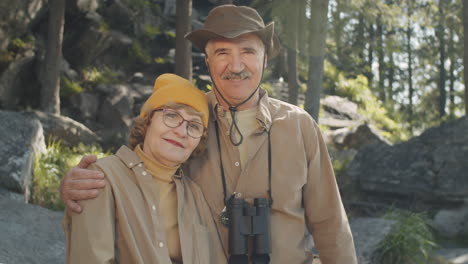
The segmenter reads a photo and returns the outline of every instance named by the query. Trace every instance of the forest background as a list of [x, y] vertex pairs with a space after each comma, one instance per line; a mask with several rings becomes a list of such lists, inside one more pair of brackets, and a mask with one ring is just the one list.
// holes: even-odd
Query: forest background
[[[379, 125], [392, 140], [408, 139], [428, 128], [448, 120], [463, 116], [466, 111], [467, 92], [465, 88], [464, 45], [464, 11], [468, 12], [464, 5], [468, 1], [454, 0], [305, 0], [284, 1], [258, 0], [252, 1], [195, 1], [196, 15], [203, 17], [215, 4], [230, 3], [254, 6], [268, 22], [274, 20], [283, 48], [281, 55], [272, 61], [264, 79], [268, 81], [280, 79], [288, 83], [288, 102], [298, 105], [298, 94], [305, 93], [305, 101], [302, 106], [319, 122], [320, 97], [325, 94], [345, 96], [369, 109], [373, 103], [373, 115], [379, 119]], [[39, 76], [40, 88], [26, 95], [36, 94], [40, 102], [28, 99], [17, 102], [2, 102], [2, 107], [8, 109], [34, 108], [53, 113], [60, 113], [60, 96], [65, 97], [70, 94], [69, 88], [86, 90], [91, 68], [100, 72], [121, 72], [126, 75], [136, 72], [147, 72], [149, 68], [157, 69], [150, 78], [161, 72], [163, 66], [167, 72], [174, 72], [188, 78], [197, 77], [207, 70], [192, 63], [192, 46], [182, 38], [192, 27], [192, 20], [199, 21], [192, 14], [192, 1], [182, 0], [176, 1], [177, 13], [175, 17], [165, 16], [163, 11], [164, 1], [137, 0], [129, 2], [126, 7], [132, 18], [137, 20], [143, 6], [150, 6], [158, 23], [138, 29], [132, 28], [131, 23], [114, 18], [101, 20], [97, 30], [105, 32], [118, 30], [128, 35], [132, 40], [131, 50], [126, 55], [126, 61], [116, 65], [107, 65], [89, 55], [79, 54], [69, 49], [62, 50], [62, 46], [72, 41], [74, 32], [91, 25], [77, 25], [65, 18], [65, 14], [76, 12], [67, 6], [91, 5], [95, 2], [95, 10], [114, 1], [73, 1], [68, 5], [66, 0], [50, 0], [50, 12], [43, 11], [42, 22], [37, 22], [35, 27], [42, 27], [43, 39], [30, 32], [19, 32], [2, 39], [0, 69], [5, 70], [15, 57], [32, 46], [43, 45], [45, 51], [42, 57]], [[72, 83], [60, 76], [61, 53], [82, 78], [75, 79]], [[158, 47], [172, 45], [175, 50], [174, 64], [167, 63], [170, 54], [157, 51]], [[52, 23], [47, 24], [46, 15]], [[196, 66], [194, 74], [192, 64]]]

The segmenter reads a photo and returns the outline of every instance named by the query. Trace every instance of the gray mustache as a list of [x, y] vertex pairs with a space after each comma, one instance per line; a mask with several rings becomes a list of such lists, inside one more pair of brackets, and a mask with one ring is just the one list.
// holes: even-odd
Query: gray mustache
[[237, 73], [231, 72], [229, 72], [222, 75], [221, 78], [224, 80], [242, 80], [247, 78], [251, 76], [252, 75], [248, 72], [246, 71], [242, 71]]

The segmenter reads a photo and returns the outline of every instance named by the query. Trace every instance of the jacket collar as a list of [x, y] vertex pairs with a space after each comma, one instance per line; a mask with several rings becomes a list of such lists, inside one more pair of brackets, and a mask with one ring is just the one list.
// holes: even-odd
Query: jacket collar
[[138, 156], [135, 152], [126, 146], [121, 146], [115, 155], [120, 158], [123, 163], [130, 169], [134, 168], [135, 167], [140, 164], [143, 164], [143, 162]]
[[[140, 164], [144, 165], [143, 162], [133, 150], [126, 146], [121, 146], [115, 155], [130, 169], [132, 169]], [[183, 177], [183, 172], [180, 167], [174, 175], [174, 177], [179, 179]]]
[[[264, 89], [260, 88], [259, 90], [260, 96], [256, 118], [259, 124], [258, 128], [255, 133], [259, 133], [265, 131], [269, 131], [270, 127], [271, 127], [272, 119], [269, 107], [269, 100], [268, 93]], [[213, 91], [209, 91], [207, 95], [210, 111], [210, 118], [212, 122], [217, 121], [220, 116], [224, 116], [225, 113], [221, 105], [217, 100], [216, 96], [215, 96]]]

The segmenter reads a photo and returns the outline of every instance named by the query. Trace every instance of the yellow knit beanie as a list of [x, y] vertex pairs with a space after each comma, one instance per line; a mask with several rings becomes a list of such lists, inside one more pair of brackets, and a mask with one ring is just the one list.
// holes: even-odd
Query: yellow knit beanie
[[202, 119], [205, 128], [207, 128], [209, 116], [208, 103], [205, 94], [194, 86], [191, 82], [174, 74], [161, 74], [156, 80], [154, 86], [152, 95], [146, 101], [141, 109], [140, 117], [144, 117], [153, 110], [164, 105], [172, 102], [173, 103], [185, 104], [193, 108], [197, 111], [203, 114]]

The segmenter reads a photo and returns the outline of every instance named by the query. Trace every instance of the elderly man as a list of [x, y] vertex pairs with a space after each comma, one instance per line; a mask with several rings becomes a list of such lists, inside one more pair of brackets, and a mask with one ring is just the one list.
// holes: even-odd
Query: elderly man
[[[206, 54], [206, 61], [213, 84], [213, 91], [207, 94], [211, 111], [207, 152], [203, 155], [187, 162], [185, 171], [201, 188], [221, 236], [225, 253], [229, 254], [229, 232], [225, 222], [225, 212], [231, 199], [242, 199], [251, 205], [254, 198], [268, 198], [271, 204], [270, 224], [271, 228], [271, 263], [278, 264], [312, 263], [313, 256], [308, 250], [311, 232], [322, 263], [327, 264], [350, 264], [357, 263], [353, 240], [346, 214], [344, 210], [325, 143], [316, 122], [304, 111], [297, 107], [269, 97], [260, 85], [267, 60], [276, 55], [279, 49], [279, 43], [274, 33], [274, 23], [265, 24], [257, 12], [249, 7], [229, 5], [222, 5], [210, 11], [203, 28], [191, 32], [185, 36]], [[69, 208], [76, 211], [81, 210], [75, 200], [97, 196], [97, 191], [90, 188], [102, 188], [101, 176], [84, 169], [93, 159], [88, 156], [83, 159], [80, 164], [69, 172], [62, 183], [62, 197]], [[250, 243], [249, 251], [256, 251]]]

